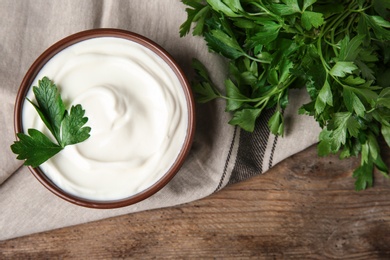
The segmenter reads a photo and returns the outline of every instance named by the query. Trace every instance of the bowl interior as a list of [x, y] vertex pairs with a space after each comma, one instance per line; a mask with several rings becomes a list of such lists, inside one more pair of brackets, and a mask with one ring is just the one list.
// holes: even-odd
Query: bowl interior
[[64, 191], [55, 185], [42, 171], [39, 167], [35, 168], [29, 167], [29, 169], [38, 180], [42, 184], [53, 193], [63, 199], [74, 204], [91, 208], [115, 208], [127, 206], [141, 201], [151, 196], [165, 186], [174, 176], [178, 172], [190, 150], [193, 139], [195, 127], [195, 107], [190, 85], [184, 73], [170, 54], [157, 44], [149, 39], [138, 34], [127, 31], [116, 29], [94, 29], [77, 33], [69, 36], [59, 41], [50, 47], [43, 53], [39, 56], [29, 69], [22, 81], [17, 95], [14, 114], [15, 133], [24, 132], [22, 121], [22, 110], [24, 102], [31, 85], [39, 72], [42, 68], [51, 58], [64, 49], [78, 42], [89, 39], [99, 37], [117, 37], [138, 43], [151, 50], [163, 59], [174, 72], [182, 87], [185, 95], [187, 107], [188, 121], [186, 136], [181, 150], [172, 166], [158, 181], [148, 188], [130, 197], [117, 200], [105, 201], [87, 199], [75, 196]]

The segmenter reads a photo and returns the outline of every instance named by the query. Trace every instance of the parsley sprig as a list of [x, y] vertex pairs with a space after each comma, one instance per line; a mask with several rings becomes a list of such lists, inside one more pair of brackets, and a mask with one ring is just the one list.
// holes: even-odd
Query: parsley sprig
[[43, 163], [61, 151], [66, 146], [82, 142], [89, 138], [91, 128], [83, 125], [87, 124], [88, 118], [84, 117], [85, 111], [80, 104], [71, 107], [70, 112], [67, 111], [61, 97], [56, 85], [48, 77], [44, 77], [38, 81], [38, 86], [33, 86], [33, 92], [35, 96], [37, 104], [33, 103], [31, 100], [27, 99], [34, 107], [44, 123], [53, 136], [56, 142], [53, 142], [50, 138], [40, 131], [35, 129], [28, 129], [27, 134], [23, 133], [17, 133], [18, 140], [11, 145], [11, 150], [18, 155], [16, 159], [25, 160], [24, 165], [28, 165], [36, 167]]
[[207, 102], [217, 98], [227, 99], [226, 110], [233, 114], [230, 124], [239, 126], [247, 131], [253, 132], [256, 120], [265, 109], [275, 109], [274, 113], [268, 122], [271, 132], [277, 135], [283, 135], [284, 129], [283, 110], [287, 107], [290, 89], [305, 87], [312, 101], [302, 106], [298, 113], [312, 115], [323, 129], [319, 136], [318, 153], [322, 156], [339, 153], [341, 158], [361, 155], [361, 164], [354, 172], [356, 190], [361, 190], [373, 185], [373, 171], [375, 167], [387, 177], [389, 171], [380, 154], [379, 138], [383, 138], [390, 147], [390, 21], [390, 2], [385, 0], [276, 0], [182, 0], [187, 7], [187, 19], [180, 28], [180, 35], [184, 36], [189, 33], [193, 24], [193, 35], [203, 36], [210, 50], [223, 56], [229, 61], [229, 75], [225, 82], [225, 93], [219, 90], [212, 81], [205, 67], [197, 59], [192, 63], [199, 78], [193, 87], [199, 102]]

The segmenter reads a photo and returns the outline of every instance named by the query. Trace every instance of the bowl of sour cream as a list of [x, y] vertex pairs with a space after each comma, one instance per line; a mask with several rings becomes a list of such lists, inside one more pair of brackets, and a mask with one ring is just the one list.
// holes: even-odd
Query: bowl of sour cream
[[195, 128], [195, 108], [190, 86], [183, 72], [170, 54], [157, 44], [149, 39], [131, 32], [117, 29], [93, 29], [71, 35], [57, 42], [40, 55], [27, 72], [20, 86], [15, 107], [15, 132], [26, 132], [30, 127], [45, 132], [45, 127], [35, 109], [25, 98], [34, 99], [32, 88], [45, 76], [51, 79], [58, 87], [64, 102], [69, 107], [73, 104], [82, 104], [91, 130], [89, 139], [79, 144], [69, 146], [37, 168], [28, 167], [33, 175], [47, 188], [59, 197], [77, 205], [94, 208], [114, 208], [126, 206], [139, 202], [151, 196], [161, 189], [172, 179], [182, 166], [190, 150]]

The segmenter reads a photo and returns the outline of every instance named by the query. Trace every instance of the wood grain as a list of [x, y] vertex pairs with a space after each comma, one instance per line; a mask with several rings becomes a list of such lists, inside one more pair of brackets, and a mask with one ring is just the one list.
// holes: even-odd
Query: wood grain
[[[353, 191], [352, 171], [359, 163], [358, 158], [340, 161], [336, 156], [320, 158], [316, 154], [316, 147], [314, 146], [284, 161], [266, 173], [231, 186], [205, 199], [176, 207], [137, 213], [0, 242], [0, 259], [18, 259], [77, 258], [81, 259], [166, 258], [204, 258], [311, 259], [390, 259], [390, 181], [377, 173], [375, 180], [375, 187], [361, 192]], [[387, 147], [383, 156], [389, 166], [390, 153]]]

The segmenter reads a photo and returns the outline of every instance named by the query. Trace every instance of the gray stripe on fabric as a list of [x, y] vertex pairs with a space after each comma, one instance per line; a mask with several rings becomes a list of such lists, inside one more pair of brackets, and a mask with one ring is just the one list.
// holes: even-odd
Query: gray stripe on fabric
[[[273, 165], [273, 158], [275, 150], [277, 145], [278, 139], [278, 135], [276, 135], [274, 139], [270, 154], [269, 161], [268, 169], [270, 169]], [[284, 108], [282, 111], [282, 116], [284, 116], [285, 112]]]
[[229, 150], [226, 160], [222, 175], [218, 185], [214, 192], [217, 192], [222, 186], [226, 177], [228, 166], [230, 162], [231, 158], [231, 156], [233, 149], [237, 133], [237, 125], [234, 129], [234, 131], [232, 139]]
[[240, 137], [238, 151], [236, 161], [231, 175], [228, 184], [232, 184], [249, 178], [255, 175], [259, 174], [263, 172], [263, 162], [264, 156], [267, 146], [268, 140], [270, 135], [270, 131], [268, 126], [268, 122], [274, 112], [274, 109], [268, 109], [270, 110], [265, 110], [256, 122], [255, 128], [253, 132], [251, 133], [244, 131], [240, 131]]
[[275, 136], [275, 137], [271, 151], [271, 154], [270, 155], [268, 168], [270, 169], [273, 165], [273, 158], [274, 154], [278, 139], [278, 136]]

